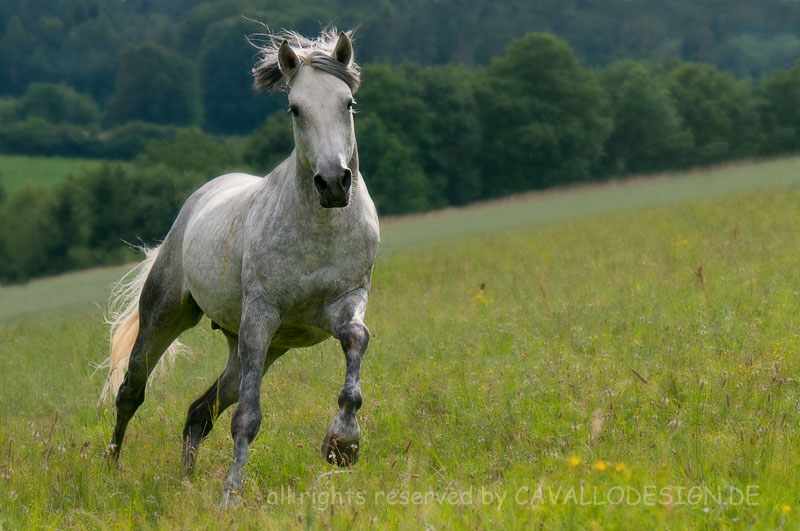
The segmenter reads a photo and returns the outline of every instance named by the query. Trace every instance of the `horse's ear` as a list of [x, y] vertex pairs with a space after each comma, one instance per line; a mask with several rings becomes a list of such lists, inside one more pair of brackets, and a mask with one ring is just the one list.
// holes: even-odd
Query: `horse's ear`
[[279, 48], [278, 55], [278, 61], [280, 69], [286, 78], [291, 78], [299, 66], [299, 59], [286, 40], [284, 40]]
[[341, 32], [332, 54], [334, 59], [348, 67], [353, 57], [353, 52], [352, 41], [345, 32]]

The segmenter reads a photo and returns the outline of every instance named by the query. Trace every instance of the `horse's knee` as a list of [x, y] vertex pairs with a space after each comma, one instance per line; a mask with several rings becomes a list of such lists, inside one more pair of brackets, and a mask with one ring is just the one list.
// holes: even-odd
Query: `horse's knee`
[[362, 323], [358, 321], [354, 321], [345, 324], [340, 327], [337, 334], [343, 348], [347, 353], [354, 350], [362, 352], [367, 348], [370, 337], [369, 329]]
[[115, 403], [117, 410], [121, 412], [132, 413], [145, 401], [145, 386], [141, 386], [137, 389], [129, 377], [129, 373], [127, 373], [118, 392]]
[[252, 405], [245, 402], [239, 402], [234, 412], [231, 423], [231, 434], [235, 442], [243, 437], [247, 440], [248, 444], [253, 441], [259, 431], [262, 418], [261, 410], [258, 403]]

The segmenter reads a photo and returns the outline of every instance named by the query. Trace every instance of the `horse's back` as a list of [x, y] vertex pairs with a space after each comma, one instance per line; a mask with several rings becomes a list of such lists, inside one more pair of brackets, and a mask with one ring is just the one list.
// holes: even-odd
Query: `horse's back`
[[213, 179], [195, 191], [187, 200], [180, 212], [176, 225], [183, 221], [183, 238], [182, 249], [184, 254], [197, 246], [205, 248], [211, 246], [207, 251], [212, 251], [215, 244], [225, 243], [227, 248], [234, 235], [237, 222], [242, 221], [255, 189], [263, 180], [263, 178], [241, 173], [231, 173]]
[[207, 182], [192, 193], [182, 207], [181, 213], [189, 209], [191, 218], [197, 217], [202, 212], [231, 201], [236, 201], [246, 190], [257, 186], [263, 181], [262, 177], [241, 173], [229, 173], [217, 177]]

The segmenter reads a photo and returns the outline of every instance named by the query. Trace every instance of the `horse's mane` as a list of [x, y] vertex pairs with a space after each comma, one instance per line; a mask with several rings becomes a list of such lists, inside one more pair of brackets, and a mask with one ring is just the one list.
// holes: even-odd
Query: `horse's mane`
[[[286, 30], [272, 34], [259, 34], [252, 36], [249, 40], [258, 50], [259, 59], [256, 65], [252, 70], [254, 77], [254, 84], [257, 89], [265, 89], [276, 90], [285, 89], [290, 82], [281, 70], [278, 63], [278, 51], [283, 41], [287, 41], [301, 62], [330, 74], [345, 82], [355, 94], [360, 84], [359, 66], [352, 60], [349, 65], [345, 65], [331, 57], [339, 35], [335, 27], [330, 27], [324, 30], [316, 39], [309, 39], [293, 31]], [[352, 38], [352, 31], [346, 31], [347, 36]], [[257, 44], [258, 41], [266, 41], [264, 45]]]

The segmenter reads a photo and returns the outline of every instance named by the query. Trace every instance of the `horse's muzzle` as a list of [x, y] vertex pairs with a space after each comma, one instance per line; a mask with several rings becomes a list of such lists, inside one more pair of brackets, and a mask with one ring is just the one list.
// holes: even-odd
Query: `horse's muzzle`
[[347, 206], [349, 202], [349, 198], [352, 181], [352, 173], [350, 169], [344, 168], [340, 171], [334, 172], [332, 176], [327, 176], [321, 173], [316, 174], [314, 178], [314, 183], [319, 196], [321, 206], [325, 208], [339, 208]]

